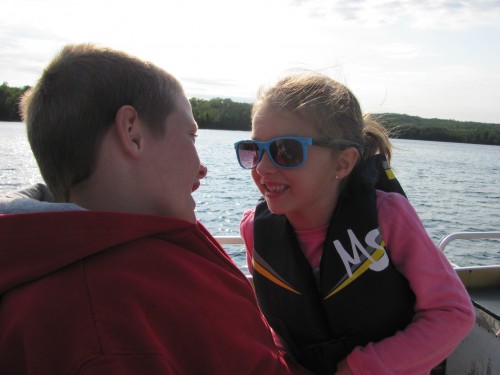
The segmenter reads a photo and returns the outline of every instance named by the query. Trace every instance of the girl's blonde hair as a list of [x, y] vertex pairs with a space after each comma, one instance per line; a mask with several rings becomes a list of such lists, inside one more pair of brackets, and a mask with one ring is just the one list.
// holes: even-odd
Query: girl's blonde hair
[[392, 146], [387, 132], [383, 126], [377, 122], [375, 118], [369, 114], [363, 115], [358, 101], [352, 92], [344, 85], [326, 76], [316, 73], [308, 73], [288, 76], [282, 79], [266, 90], [260, 92], [252, 107], [252, 121], [259, 112], [264, 109], [281, 113], [293, 113], [312, 124], [325, 140], [345, 139], [361, 144], [361, 153], [363, 160], [377, 153], [384, 154], [389, 162], [392, 154]]

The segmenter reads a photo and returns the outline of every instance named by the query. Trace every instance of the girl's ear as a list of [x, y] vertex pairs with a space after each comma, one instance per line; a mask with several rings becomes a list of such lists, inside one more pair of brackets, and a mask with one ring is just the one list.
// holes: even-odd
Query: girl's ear
[[119, 108], [115, 117], [115, 124], [114, 124], [118, 137], [121, 148], [126, 154], [135, 159], [138, 157], [144, 145], [144, 133], [145, 129], [143, 123], [140, 119], [136, 110], [132, 106], [126, 105]]
[[343, 150], [338, 154], [336, 166], [336, 176], [340, 179], [342, 179], [349, 175], [355, 166], [360, 156], [358, 151], [355, 147], [350, 147]]

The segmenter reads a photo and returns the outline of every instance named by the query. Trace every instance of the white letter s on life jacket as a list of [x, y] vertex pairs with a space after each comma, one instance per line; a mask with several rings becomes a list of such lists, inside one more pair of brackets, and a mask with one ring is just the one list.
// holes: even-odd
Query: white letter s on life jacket
[[365, 241], [367, 245], [375, 249], [374, 253], [379, 251], [383, 251], [383, 255], [376, 261], [371, 264], [369, 268], [374, 271], [381, 271], [386, 268], [389, 264], [389, 259], [387, 253], [385, 249], [383, 239], [380, 244], [376, 239], [380, 237], [380, 232], [378, 228], [376, 228], [367, 233], [365, 237]]

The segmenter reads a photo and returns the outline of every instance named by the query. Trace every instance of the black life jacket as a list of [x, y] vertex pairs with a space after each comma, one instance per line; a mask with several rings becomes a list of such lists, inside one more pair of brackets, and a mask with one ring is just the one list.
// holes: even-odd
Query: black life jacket
[[376, 204], [376, 189], [404, 193], [383, 155], [375, 155], [356, 168], [342, 193], [330, 223], [321, 259], [319, 275], [313, 275], [313, 271], [301, 249], [293, 228], [284, 215], [277, 215], [270, 212], [264, 199], [260, 200], [256, 208], [254, 224], [253, 278], [260, 307], [269, 323], [279, 336], [294, 359], [304, 366], [319, 374], [335, 374], [337, 362], [346, 357], [355, 347], [378, 341], [406, 327], [411, 321], [414, 314], [415, 297], [406, 279], [393, 267], [380, 234]]

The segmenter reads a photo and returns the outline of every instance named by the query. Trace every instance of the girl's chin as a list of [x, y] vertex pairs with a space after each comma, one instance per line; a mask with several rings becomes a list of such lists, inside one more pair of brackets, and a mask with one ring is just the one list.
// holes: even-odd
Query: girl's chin
[[269, 209], [273, 214], [286, 214], [286, 210], [282, 209], [284, 208], [282, 207], [271, 200], [267, 199], [267, 197], [265, 198]]

